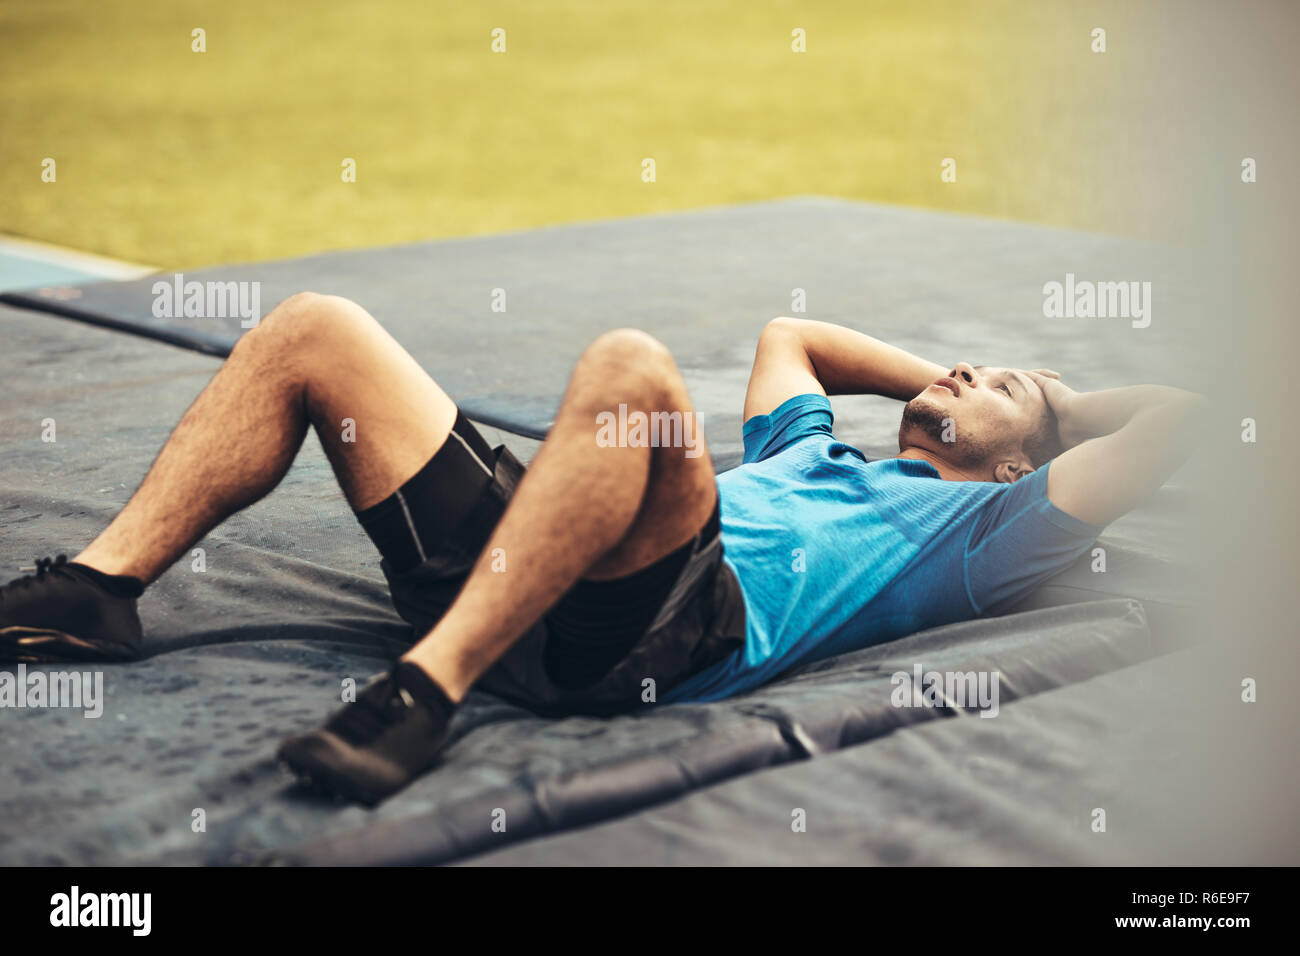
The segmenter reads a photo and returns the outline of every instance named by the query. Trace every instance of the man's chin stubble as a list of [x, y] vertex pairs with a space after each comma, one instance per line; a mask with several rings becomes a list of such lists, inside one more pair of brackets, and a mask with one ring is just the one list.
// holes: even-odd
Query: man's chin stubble
[[[904, 409], [899, 431], [899, 444], [900, 450], [910, 446], [926, 447], [933, 452], [940, 449], [942, 457], [955, 465], [964, 467], [980, 464], [984, 459], [983, 450], [977, 447], [973, 441], [961, 434], [952, 421], [950, 413], [942, 407], [922, 397], [909, 401]], [[944, 435], [950, 426], [960, 441], [944, 441]], [[923, 442], [916, 440], [923, 437]]]
[[907, 403], [903, 411], [899, 432], [901, 448], [905, 436], [912, 434], [922, 435], [934, 442], [942, 442], [945, 428], [949, 417], [943, 409], [922, 398], [916, 398]]

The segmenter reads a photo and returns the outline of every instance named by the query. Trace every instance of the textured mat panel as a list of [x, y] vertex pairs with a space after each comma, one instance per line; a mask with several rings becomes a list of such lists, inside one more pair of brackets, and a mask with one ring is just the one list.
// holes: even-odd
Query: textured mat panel
[[[1053, 688], [1141, 660], [1150, 652], [1149, 636], [1141, 610], [1131, 602], [1110, 600], [943, 627], [887, 645], [841, 656], [744, 696], [712, 704], [675, 705], [648, 714], [603, 721], [569, 718], [551, 729], [570, 728], [576, 736], [617, 734], [621, 758], [576, 774], [564, 768], [547, 780], [530, 779], [527, 795], [512, 789], [482, 796], [472, 804], [448, 806], [440, 802], [408, 819], [335, 835], [273, 855], [280, 861], [318, 865], [361, 865], [387, 863], [440, 863], [530, 837], [543, 830], [579, 826], [720, 781], [728, 773], [755, 769], [870, 740], [909, 724], [936, 719], [942, 712], [929, 708], [897, 708], [891, 701], [891, 674], [919, 663], [927, 669], [1000, 670], [1003, 701]], [[477, 730], [430, 781], [420, 781], [421, 790], [432, 791], [443, 777], [477, 761], [487, 734]], [[660, 720], [699, 722], [699, 733], [665, 748], [656, 742]], [[505, 830], [495, 829], [495, 808], [505, 809]], [[762, 720], [762, 731], [733, 721]], [[512, 734], [520, 728], [508, 725], [497, 733]]]
[[[373, 660], [338, 642], [295, 638], [191, 647], [137, 663], [103, 668], [106, 703], [101, 718], [90, 719], [70, 710], [4, 710], [0, 758], [10, 771], [0, 789], [0, 863], [304, 863], [348, 865], [445, 862], [527, 838], [611, 818], [765, 767], [876, 737], [912, 722], [937, 720], [942, 711], [892, 706], [890, 673], [913, 664], [967, 670], [992, 665], [1002, 673], [1002, 703], [1140, 660], [1151, 651], [1148, 631], [1136, 605], [1118, 601], [1092, 603], [956, 625], [822, 663], [817, 669], [727, 702], [664, 707], [610, 719], [542, 719], [475, 692], [457, 717], [442, 765], [375, 811], [346, 808], [300, 793], [272, 761], [274, 747], [283, 736], [315, 725], [338, 704], [341, 680], [378, 669]], [[191, 830], [195, 809], [204, 811], [205, 831]]]
[[[139, 483], [171, 429], [219, 366], [219, 361], [137, 338], [69, 323], [31, 312], [0, 308], [0, 335], [6, 350], [0, 361], [7, 387], [0, 401], [0, 578], [17, 577], [17, 567], [45, 555], [78, 553], [120, 510]], [[196, 572], [193, 554], [165, 574], [140, 602], [148, 652], [157, 653], [196, 643], [228, 642], [246, 636], [326, 634], [378, 651], [384, 642], [404, 638], [408, 629], [390, 609], [377, 556], [352, 514], [313, 435], [309, 436], [303, 452], [276, 493], [233, 518], [201, 543], [205, 571]], [[43, 440], [48, 422], [53, 421], [53, 441]]]
[[[630, 817], [482, 855], [467, 861], [476, 865], [1048, 865], [1211, 864], [1239, 859], [1248, 863], [1262, 848], [1216, 836], [1245, 830], [1228, 800], [1215, 798], [1220, 762], [1205, 759], [1205, 699], [1217, 682], [1207, 655], [1195, 648], [1010, 703], [993, 720], [970, 716], [926, 722], [824, 757], [751, 774]], [[1095, 809], [1105, 810], [1105, 832], [1094, 831]], [[796, 809], [803, 811], [804, 831], [793, 829]], [[1275, 835], [1293, 847], [1295, 835]]]
[[[934, 711], [900, 711], [881, 703], [887, 665], [998, 667], [1013, 694], [1040, 692], [1143, 659], [1154, 646], [1143, 613], [1125, 600], [966, 623], [813, 666], [754, 694], [719, 704], [682, 706], [619, 719], [546, 721], [476, 693], [459, 716], [445, 766], [375, 812], [318, 803], [293, 791], [269, 758], [279, 738], [319, 722], [338, 705], [340, 682], [374, 674], [410, 636], [389, 607], [374, 553], [344, 502], [313, 437], [281, 489], [205, 540], [206, 572], [181, 562], [142, 601], [150, 660], [105, 670], [106, 714], [95, 721], [62, 711], [4, 711], [0, 762], [15, 769], [0, 786], [0, 862], [439, 862], [628, 812], [747, 772], [867, 740]], [[350, 295], [369, 307], [459, 400], [478, 402], [520, 430], [543, 430], [581, 345], [605, 328], [638, 324], [660, 335], [679, 354], [720, 464], [738, 458], [740, 403], [757, 333], [770, 315], [790, 312], [790, 288], [805, 288], [811, 317], [841, 321], [926, 354], [951, 351], [980, 360], [1056, 367], [1087, 388], [1152, 377], [1181, 357], [1158, 313], [1151, 329], [1053, 324], [1041, 316], [1042, 282], [1095, 268], [1097, 278], [1140, 277], [1148, 247], [1103, 238], [849, 203], [807, 200], [330, 256], [208, 272], [213, 278], [261, 280], [265, 304], [305, 287]], [[24, 565], [37, 555], [77, 551], [124, 503], [171, 427], [217, 367], [216, 359], [26, 311], [0, 310], [8, 393], [0, 402], [0, 561]], [[1156, 607], [1182, 607], [1186, 490], [1177, 483], [1109, 531], [1104, 574], [1081, 561], [1027, 603], [1134, 595]], [[138, 330], [152, 303], [149, 281], [88, 286], [62, 301]], [[840, 436], [886, 455], [899, 409], [879, 399], [835, 399]], [[178, 340], [201, 332], [221, 351], [231, 329], [185, 319], [162, 331]], [[493, 287], [507, 288], [509, 311], [493, 314], [486, 303]], [[57, 422], [57, 442], [40, 441], [45, 419]], [[190, 830], [195, 808], [207, 813], [207, 832]], [[506, 833], [492, 829], [496, 808], [505, 811]]]
[[[359, 300], [477, 418], [535, 436], [549, 427], [573, 362], [587, 343], [602, 331], [624, 326], [644, 327], [669, 345], [683, 369], [718, 462], [725, 467], [739, 460], [739, 418], [756, 338], [768, 318], [795, 312], [795, 290], [802, 290], [807, 317], [846, 324], [936, 360], [1057, 368], [1083, 389], [1193, 375], [1201, 358], [1188, 352], [1186, 333], [1197, 314], [1197, 286], [1171, 252], [1148, 243], [1013, 223], [832, 199], [807, 198], [535, 230], [521, 233], [332, 253], [293, 260], [218, 267], [185, 274], [184, 281], [258, 282], [262, 312], [298, 290], [337, 293]], [[242, 335], [240, 318], [154, 318], [154, 282], [176, 280], [170, 272], [155, 278], [29, 292], [5, 297], [220, 352]], [[1045, 318], [1043, 286], [1071, 274], [1089, 281], [1152, 281], [1151, 325], [1136, 330], [1126, 318]], [[842, 438], [878, 455], [894, 453], [899, 409], [891, 402], [844, 398], [836, 402]]]
[[[148, 660], [103, 668], [103, 714], [97, 719], [58, 709], [1, 709], [0, 860], [7, 863], [249, 862], [268, 859], [354, 861], [447, 860], [503, 842], [491, 828], [493, 809], [506, 811], [510, 840], [606, 818], [739, 774], [875, 733], [891, 723], [863, 702], [864, 688], [881, 682], [874, 662], [907, 654], [903, 643], [848, 656], [746, 697], [715, 705], [681, 706], [614, 720], [545, 720], [476, 692], [459, 714], [445, 766], [375, 812], [322, 803], [298, 793], [273, 763], [274, 746], [286, 735], [316, 725], [338, 706], [344, 679], [364, 682], [410, 635], [389, 607], [373, 553], [337, 490], [320, 449], [309, 445], [282, 488], [205, 540], [206, 572], [184, 561], [165, 575], [142, 601]], [[11, 388], [0, 406], [1, 559], [17, 564], [60, 550], [75, 553], [124, 502], [172, 424], [215, 369], [215, 361], [137, 338], [3, 309], [4, 367]], [[938, 639], [950, 660], [1002, 661], [1020, 693], [1075, 680], [1150, 653], [1142, 616], [1125, 602], [1102, 602], [959, 626]], [[40, 440], [46, 419], [55, 420], [54, 443]], [[205, 813], [205, 832], [191, 830], [195, 809]], [[910, 638], [930, 654], [934, 635]]]

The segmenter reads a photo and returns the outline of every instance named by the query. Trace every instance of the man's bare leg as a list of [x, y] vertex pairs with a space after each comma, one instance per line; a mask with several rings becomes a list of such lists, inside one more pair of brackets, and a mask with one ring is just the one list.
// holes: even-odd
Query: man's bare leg
[[[285, 475], [310, 425], [315, 427], [349, 503], [358, 511], [383, 500], [426, 464], [446, 439], [457, 415], [453, 401], [363, 308], [343, 298], [304, 293], [287, 299], [242, 338], [222, 368], [190, 407], [162, 449], [138, 490], [111, 524], [74, 560], [109, 574], [130, 574], [150, 584], [223, 519], [267, 495]], [[344, 418], [354, 420], [354, 441], [343, 441]]]
[[[624, 576], [649, 565], [691, 540], [706, 522], [717, 500], [713, 468], [697, 427], [698, 457], [687, 457], [681, 447], [601, 447], [597, 442], [597, 415], [626, 404], [628, 411], [693, 413], [684, 383], [667, 349], [645, 333], [621, 329], [602, 336], [587, 349], [574, 370], [556, 421], [456, 600], [432, 631], [403, 656], [430, 675], [454, 702], [461, 700], [474, 682], [581, 577], [599, 580]], [[498, 548], [505, 552], [507, 573], [495, 573], [491, 565]]]

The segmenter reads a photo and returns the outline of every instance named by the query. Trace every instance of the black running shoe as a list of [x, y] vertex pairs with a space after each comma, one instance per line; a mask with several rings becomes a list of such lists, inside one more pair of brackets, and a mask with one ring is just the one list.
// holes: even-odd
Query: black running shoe
[[106, 576], [92, 568], [68, 562], [64, 554], [54, 559], [44, 558], [36, 561], [35, 573], [11, 581], [0, 589], [0, 662], [127, 661], [140, 657], [142, 631], [135, 600], [143, 590], [137, 578]]
[[433, 766], [449, 735], [449, 725], [456, 706], [437, 684], [412, 663], [401, 663], [392, 671], [373, 680], [354, 701], [335, 713], [321, 729], [285, 740], [277, 754], [297, 776], [315, 788], [372, 807], [415, 780]]

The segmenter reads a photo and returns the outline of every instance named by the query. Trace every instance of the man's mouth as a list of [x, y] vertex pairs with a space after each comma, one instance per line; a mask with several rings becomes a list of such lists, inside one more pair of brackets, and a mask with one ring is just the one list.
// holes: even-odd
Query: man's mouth
[[958, 382], [952, 377], [946, 377], [936, 380], [931, 387], [941, 387], [950, 390], [955, 397], [960, 397], [960, 387]]

